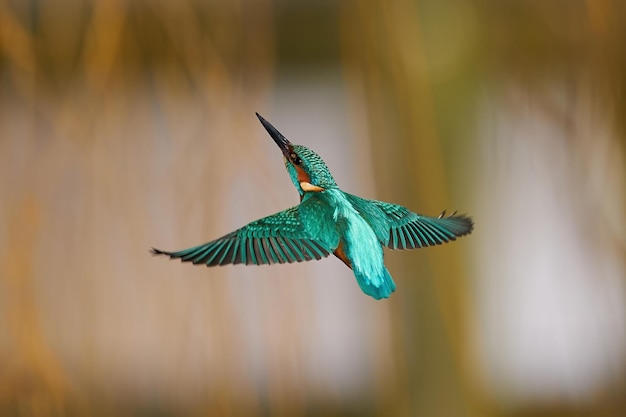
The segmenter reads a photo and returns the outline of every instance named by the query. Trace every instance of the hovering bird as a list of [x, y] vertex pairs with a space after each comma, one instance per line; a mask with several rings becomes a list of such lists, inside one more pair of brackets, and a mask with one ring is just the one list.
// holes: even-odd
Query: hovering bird
[[392, 249], [412, 249], [441, 244], [470, 233], [473, 229], [473, 223], [470, 217], [453, 213], [447, 217], [443, 211], [438, 217], [429, 217], [414, 213], [402, 206], [385, 202], [365, 199], [342, 191], [337, 185], [327, 166], [317, 153], [306, 147], [293, 144], [256, 112], [257, 117], [282, 152], [288, 173], [300, 196], [300, 204], [270, 216], [255, 221], [220, 238], [201, 245], [178, 251], [170, 252], [152, 248], [152, 253], [180, 259], [185, 262], [210, 266], [233, 264], [255, 265], [298, 262], [321, 259], [333, 254], [351, 268], [362, 291], [375, 299], [388, 298], [397, 287], [384, 264], [383, 245]]

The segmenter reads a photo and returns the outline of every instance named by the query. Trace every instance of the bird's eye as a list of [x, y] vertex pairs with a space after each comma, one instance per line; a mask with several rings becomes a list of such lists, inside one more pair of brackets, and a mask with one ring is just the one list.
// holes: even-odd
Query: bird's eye
[[300, 165], [302, 161], [301, 160], [295, 153], [291, 153], [290, 156], [292, 160], [296, 165]]

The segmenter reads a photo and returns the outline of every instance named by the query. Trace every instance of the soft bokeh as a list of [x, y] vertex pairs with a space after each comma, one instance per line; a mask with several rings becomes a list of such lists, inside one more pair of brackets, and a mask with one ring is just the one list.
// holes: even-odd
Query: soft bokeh
[[[0, 0], [0, 415], [35, 416], [221, 416], [616, 416], [626, 414], [626, 220], [626, 4], [620, 0], [524, 1], [478, 0], [268, 1]], [[285, 171], [280, 153], [253, 114], [257, 110], [293, 142], [309, 146], [321, 154], [346, 192], [399, 203], [425, 215], [456, 209], [474, 216], [476, 231], [452, 244], [410, 252], [386, 252], [386, 262], [399, 287], [389, 300], [375, 301], [360, 292], [351, 272], [337, 259], [281, 266], [202, 268], [150, 256], [148, 248], [180, 249], [216, 238], [248, 222], [299, 202]]]

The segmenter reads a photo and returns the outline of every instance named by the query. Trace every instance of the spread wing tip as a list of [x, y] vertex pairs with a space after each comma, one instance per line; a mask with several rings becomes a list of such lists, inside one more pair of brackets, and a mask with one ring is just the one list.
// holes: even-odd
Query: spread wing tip
[[183, 259], [183, 255], [178, 252], [171, 252], [162, 250], [152, 247], [149, 251], [150, 254], [154, 256], [159, 256], [161, 255], [169, 257], [172, 260], [176, 259], [180, 259], [182, 263], [183, 262], [189, 262], [191, 261], [194, 265], [199, 263], [201, 262], [197, 262], [190, 260], [192, 259]]
[[438, 217], [438, 219], [447, 219], [454, 220], [463, 225], [465, 229], [460, 230], [456, 233], [456, 237], [461, 237], [470, 234], [474, 229], [474, 223], [473, 218], [465, 213], [459, 214], [455, 211], [451, 214], [447, 216], [445, 215], [446, 211], [444, 210]]
[[172, 257], [172, 254], [169, 252], [165, 251], [152, 247], [151, 248], [149, 251], [149, 253], [155, 256], [160, 255], [164, 255]]

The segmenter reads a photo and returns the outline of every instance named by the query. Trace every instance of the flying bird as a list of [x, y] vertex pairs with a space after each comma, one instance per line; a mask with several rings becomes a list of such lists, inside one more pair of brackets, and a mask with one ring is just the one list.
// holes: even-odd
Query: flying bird
[[420, 248], [450, 242], [473, 231], [473, 221], [469, 216], [453, 213], [446, 217], [445, 210], [437, 217], [430, 217], [415, 213], [402, 206], [386, 202], [366, 199], [341, 191], [327, 166], [318, 154], [305, 146], [293, 144], [266, 120], [257, 113], [257, 117], [282, 152], [287, 171], [300, 197], [300, 204], [264, 218], [252, 222], [241, 228], [213, 241], [186, 249], [171, 252], [152, 248], [152, 254], [166, 255], [173, 259], [209, 266], [232, 264], [255, 265], [298, 262], [321, 259], [333, 254], [352, 270], [361, 289], [364, 293], [376, 299], [388, 298], [395, 290], [396, 286], [384, 263], [383, 246], [399, 250]]

